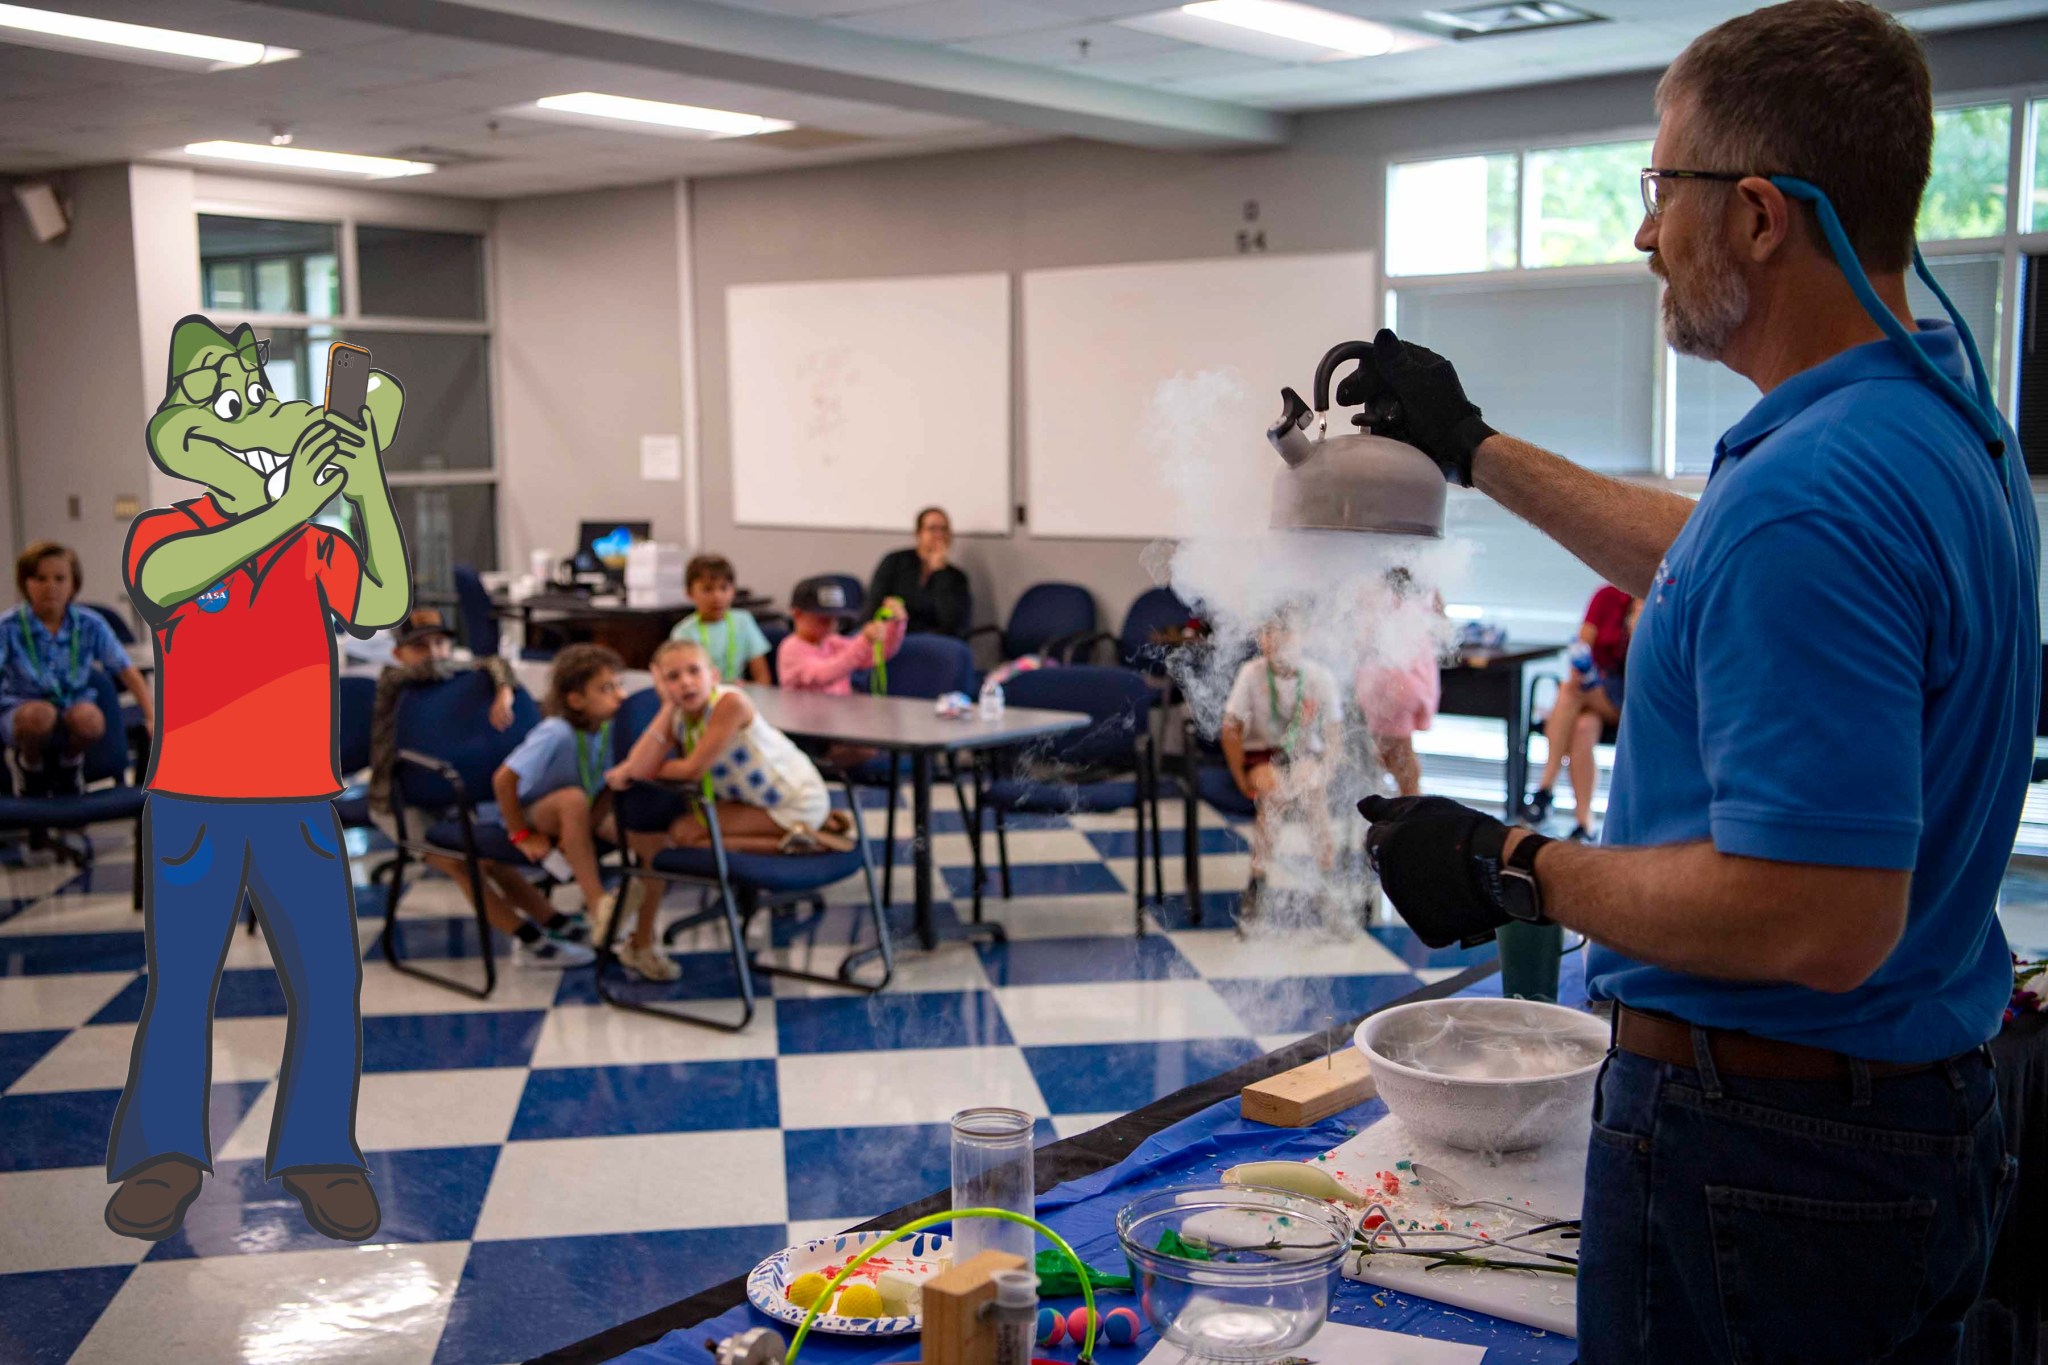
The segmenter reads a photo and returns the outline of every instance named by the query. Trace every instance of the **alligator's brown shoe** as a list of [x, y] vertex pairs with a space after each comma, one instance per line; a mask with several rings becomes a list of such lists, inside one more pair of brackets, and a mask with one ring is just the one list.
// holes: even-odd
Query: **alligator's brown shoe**
[[188, 1158], [168, 1155], [149, 1162], [131, 1171], [111, 1198], [103, 1214], [108, 1228], [120, 1235], [148, 1241], [161, 1241], [179, 1231], [187, 1209], [201, 1190], [204, 1170]]
[[294, 1167], [280, 1174], [284, 1189], [299, 1200], [307, 1223], [315, 1230], [337, 1241], [360, 1242], [375, 1234], [381, 1222], [380, 1206], [365, 1173], [356, 1167], [336, 1166], [328, 1167]]

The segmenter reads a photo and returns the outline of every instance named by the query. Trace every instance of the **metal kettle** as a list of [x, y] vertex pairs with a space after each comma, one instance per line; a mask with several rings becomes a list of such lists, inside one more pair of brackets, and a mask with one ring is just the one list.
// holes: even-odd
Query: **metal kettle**
[[[1444, 534], [1447, 493], [1446, 477], [1426, 454], [1402, 438], [1407, 427], [1397, 399], [1384, 394], [1351, 418], [1361, 432], [1332, 435], [1327, 432], [1331, 381], [1338, 366], [1370, 355], [1371, 342], [1349, 341], [1330, 349], [1319, 362], [1313, 382], [1313, 408], [1290, 387], [1282, 390], [1283, 411], [1266, 436], [1287, 466], [1275, 475], [1271, 526], [1276, 529], [1333, 530], [1439, 538]], [[1355, 391], [1356, 372], [1338, 387], [1339, 405], [1345, 405]]]

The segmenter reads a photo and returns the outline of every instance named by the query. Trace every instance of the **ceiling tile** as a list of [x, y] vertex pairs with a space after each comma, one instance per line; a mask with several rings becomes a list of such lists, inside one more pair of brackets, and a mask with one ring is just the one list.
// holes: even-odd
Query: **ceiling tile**
[[1108, 23], [1072, 24], [1059, 28], [951, 44], [962, 51], [1012, 61], [1068, 66], [1085, 75], [1097, 62], [1169, 51], [1182, 45], [1175, 40]]
[[1277, 69], [1286, 64], [1234, 52], [1180, 43], [1175, 49], [1150, 55], [1090, 64], [1090, 73], [1104, 78], [1129, 82], [1150, 83], [1240, 72]]
[[716, 0], [717, 3], [754, 12], [794, 18], [823, 19], [859, 15], [905, 7], [905, 0]]
[[922, 3], [854, 17], [829, 21], [831, 25], [886, 37], [933, 43], [952, 42], [1061, 27], [1070, 22], [1069, 15], [1012, 0], [932, 0]]

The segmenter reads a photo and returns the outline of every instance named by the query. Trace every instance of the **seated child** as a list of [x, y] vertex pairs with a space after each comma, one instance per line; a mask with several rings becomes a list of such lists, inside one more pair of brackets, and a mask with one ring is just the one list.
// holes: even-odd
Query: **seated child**
[[96, 665], [115, 677], [137, 702], [145, 726], [153, 729], [154, 695], [103, 617], [93, 610], [73, 605], [81, 584], [80, 564], [73, 549], [45, 540], [29, 546], [18, 559], [15, 578], [24, 603], [0, 620], [0, 746], [13, 751], [23, 776], [23, 795], [69, 794], [80, 790], [84, 754], [103, 737], [109, 721], [120, 726], [121, 717], [105, 717], [93, 698], [90, 673]]
[[[438, 609], [416, 608], [395, 635], [392, 654], [394, 663], [379, 672], [371, 722], [371, 766], [368, 793], [372, 817], [388, 835], [396, 835], [389, 802], [397, 753], [396, 723], [398, 703], [405, 689], [440, 682], [470, 669], [488, 670], [497, 686], [488, 722], [501, 732], [512, 724], [516, 680], [510, 664], [494, 655], [468, 664], [451, 659], [451, 634]], [[515, 937], [514, 962], [522, 966], [557, 969], [589, 964], [596, 955], [583, 941], [590, 936], [586, 918], [557, 912], [535, 886], [515, 868], [486, 861], [480, 866], [487, 882], [482, 892], [487, 917], [496, 929]], [[464, 859], [428, 853], [422, 861], [456, 883], [466, 897], [473, 894]]]
[[1342, 750], [1343, 709], [1334, 676], [1323, 666], [1300, 656], [1292, 628], [1281, 616], [1264, 625], [1259, 636], [1260, 653], [1241, 666], [1227, 699], [1220, 741], [1232, 776], [1241, 793], [1257, 806], [1248, 897], [1259, 895], [1280, 823], [1292, 814], [1304, 820], [1312, 830], [1323, 867], [1334, 866], [1335, 846], [1326, 797], [1330, 764]]
[[[539, 864], [558, 847], [567, 861], [587, 912], [601, 933], [610, 929], [613, 906], [602, 885], [595, 841], [617, 842], [605, 777], [611, 753], [611, 722], [623, 702], [619, 674], [624, 666], [615, 651], [597, 644], [574, 644], [560, 651], [553, 663], [544, 718], [509, 755], [493, 776], [493, 792], [512, 844], [531, 862]], [[679, 971], [664, 958], [669, 980]]]
[[1355, 696], [1380, 762], [1403, 796], [1420, 794], [1421, 769], [1412, 738], [1416, 732], [1430, 729], [1442, 694], [1435, 625], [1443, 619], [1442, 596], [1433, 593], [1428, 615], [1418, 613], [1420, 591], [1405, 568], [1389, 570], [1384, 585], [1367, 604], [1376, 638], [1355, 679]]
[[731, 606], [735, 593], [736, 574], [730, 562], [721, 555], [701, 554], [691, 558], [686, 568], [686, 588], [695, 611], [676, 625], [669, 639], [677, 641], [694, 640], [701, 644], [724, 679], [736, 682], [749, 682], [766, 685], [771, 682], [768, 660], [770, 645], [752, 613]]
[[[840, 624], [858, 618], [860, 603], [847, 601], [844, 585], [829, 577], [813, 577], [798, 584], [792, 596], [793, 633], [783, 640], [777, 650], [778, 678], [785, 689], [817, 691], [832, 695], [851, 695], [851, 674], [864, 668], [871, 669], [870, 687], [878, 693], [886, 690], [886, 661], [898, 653], [907, 628], [907, 615], [902, 599], [888, 597], [875, 616], [853, 635], [837, 634]], [[878, 751], [858, 745], [834, 744], [824, 752], [825, 762], [842, 770], [856, 767], [874, 757]]]

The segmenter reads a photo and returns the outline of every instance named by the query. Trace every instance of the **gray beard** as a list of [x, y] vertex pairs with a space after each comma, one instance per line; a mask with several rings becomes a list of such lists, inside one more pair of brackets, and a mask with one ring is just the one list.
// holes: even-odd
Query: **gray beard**
[[1746, 282], [1734, 270], [1732, 260], [1718, 259], [1708, 263], [1695, 280], [1688, 281], [1683, 291], [1668, 279], [1662, 302], [1664, 328], [1668, 343], [1678, 353], [1716, 361], [1747, 316], [1749, 299]]

